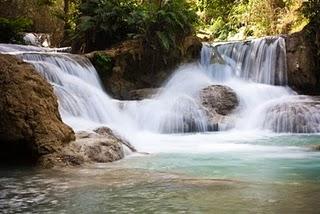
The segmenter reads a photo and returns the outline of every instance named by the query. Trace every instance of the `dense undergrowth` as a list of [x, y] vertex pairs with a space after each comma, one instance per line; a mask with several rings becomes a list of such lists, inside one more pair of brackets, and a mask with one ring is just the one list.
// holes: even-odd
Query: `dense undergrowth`
[[117, 0], [88, 0], [80, 6], [80, 14], [77, 26], [75, 30], [74, 37], [78, 44], [75, 47], [83, 52], [108, 48], [115, 44], [128, 39], [140, 39], [145, 46], [149, 48], [162, 50], [163, 52], [167, 52], [171, 49], [175, 49], [180, 41], [186, 36], [193, 32], [193, 26], [196, 20], [196, 15], [188, 3], [184, 0], [167, 1], [155, 3], [139, 3], [138, 1], [128, 0], [119, 1]]
[[0, 18], [0, 40], [1, 42], [10, 43], [23, 43], [23, 37], [21, 33], [22, 32], [30, 31], [32, 26], [32, 21], [29, 19], [22, 18], [14, 19]]
[[[26, 0], [22, 1], [16, 0], [7, 0], [0, 3], [0, 17], [9, 19], [9, 24], [2, 20], [2, 25], [8, 25], [18, 18], [30, 18], [33, 23], [32, 29], [37, 32], [51, 33], [60, 41], [53, 44], [70, 45], [72, 42], [78, 51], [86, 52], [99, 49], [105, 49], [125, 40], [132, 39], [140, 39], [145, 46], [167, 52], [176, 48], [182, 38], [194, 32], [199, 32], [205, 36], [216, 40], [239, 39], [269, 35], [293, 33], [300, 30], [311, 20], [316, 23], [318, 19], [320, 0], [188, 0]], [[25, 30], [13, 27], [11, 31], [9, 26], [1, 38], [2, 42], [8, 41], [7, 37], [15, 38], [18, 30]], [[62, 30], [60, 23], [64, 23]]]

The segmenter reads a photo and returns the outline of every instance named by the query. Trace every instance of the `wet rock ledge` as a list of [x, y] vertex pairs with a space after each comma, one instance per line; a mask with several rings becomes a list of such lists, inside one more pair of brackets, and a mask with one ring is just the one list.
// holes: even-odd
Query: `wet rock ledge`
[[98, 72], [100, 78], [104, 87], [112, 97], [125, 100], [129, 99], [133, 94], [127, 93], [133, 90], [148, 88], [156, 88], [161, 87], [162, 83], [169, 77], [177, 66], [181, 63], [197, 61], [201, 50], [202, 44], [200, 39], [194, 36], [188, 36], [178, 45], [176, 49], [172, 50], [168, 53], [164, 53], [156, 49], [145, 48], [142, 42], [138, 40], [130, 40], [126, 41], [106, 50], [92, 52], [85, 55], [92, 63]]
[[121, 144], [129, 144], [118, 137], [108, 128], [97, 130], [98, 133], [84, 136], [80, 134], [75, 135], [74, 131], [68, 126], [62, 122], [58, 109], [58, 103], [52, 87], [49, 83], [36, 72], [32, 66], [10, 55], [0, 55], [0, 160], [1, 164], [30, 164], [41, 165], [45, 167], [64, 166], [72, 166], [95, 162], [108, 162], [120, 159], [125, 155]]
[[136, 152], [135, 148], [128, 142], [117, 135], [111, 129], [107, 127], [100, 127], [92, 132], [82, 131], [76, 133], [76, 140], [69, 143], [69, 145], [62, 148], [63, 149], [59, 152], [47, 155], [41, 157], [39, 162], [43, 166], [47, 168], [51, 168], [57, 166], [77, 166], [85, 164], [96, 163], [104, 163], [111, 162], [119, 160], [123, 158], [125, 153], [125, 149], [131, 152]]

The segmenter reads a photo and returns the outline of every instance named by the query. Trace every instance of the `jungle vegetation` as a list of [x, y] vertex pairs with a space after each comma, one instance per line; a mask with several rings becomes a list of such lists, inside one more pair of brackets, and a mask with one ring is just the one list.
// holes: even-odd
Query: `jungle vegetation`
[[194, 0], [0, 0], [0, 30], [6, 34], [0, 38], [3, 43], [17, 40], [16, 34], [20, 31], [28, 31], [50, 33], [54, 35], [58, 45], [73, 45], [83, 52], [107, 48], [125, 40], [134, 39], [139, 39], [147, 46], [154, 49], [160, 49], [166, 52], [176, 47], [185, 36], [192, 34], [197, 34], [213, 40], [243, 39], [249, 37], [257, 37], [271, 35], [292, 33], [300, 30], [309, 22], [319, 23], [320, 0], [314, 0]]

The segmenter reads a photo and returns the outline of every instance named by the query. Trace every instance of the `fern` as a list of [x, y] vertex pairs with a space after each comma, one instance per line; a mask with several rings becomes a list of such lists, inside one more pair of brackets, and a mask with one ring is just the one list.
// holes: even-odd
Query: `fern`
[[143, 40], [145, 45], [154, 49], [159, 49], [168, 52], [176, 47], [176, 44], [193, 30], [192, 25], [196, 21], [196, 16], [185, 0], [169, 0], [164, 2], [160, 7], [152, 3], [140, 3], [134, 0], [87, 0], [81, 6], [81, 16], [79, 20], [75, 38], [86, 47], [88, 51], [99, 49], [104, 49], [129, 38], [138, 38]]

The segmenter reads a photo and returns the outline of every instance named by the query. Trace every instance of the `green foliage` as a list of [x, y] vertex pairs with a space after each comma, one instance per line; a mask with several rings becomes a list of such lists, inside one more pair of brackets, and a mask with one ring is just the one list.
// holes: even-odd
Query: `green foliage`
[[17, 19], [12, 19], [0, 18], [0, 33], [1, 31], [0, 38], [0, 42], [7, 43], [21, 43], [23, 39], [21, 35], [21, 32], [29, 31], [31, 29], [32, 25], [32, 21], [29, 19], [25, 19], [21, 18]]
[[146, 27], [142, 29], [146, 43], [154, 49], [159, 49], [165, 52], [169, 52], [171, 50], [176, 48], [178, 43], [186, 36], [192, 33], [193, 29], [193, 25], [196, 21], [197, 17], [195, 13], [191, 8], [189, 4], [184, 0], [168, 0], [158, 8], [154, 9], [149, 9], [145, 25]]
[[119, 42], [132, 38], [136, 39], [139, 38], [143, 40], [146, 45], [154, 49], [162, 49], [166, 51], [176, 47], [176, 43], [182, 38], [192, 32], [193, 24], [196, 19], [195, 14], [185, 0], [168, 0], [160, 4], [154, 3], [140, 3], [134, 0], [88, 0], [80, 6], [80, 15], [75, 36], [75, 40], [79, 42], [85, 52], [109, 47]]
[[237, 0], [195, 0], [197, 5], [198, 13], [200, 14], [201, 22], [200, 28], [204, 28], [211, 33], [213, 37], [222, 40], [226, 39], [230, 34], [234, 33], [234, 28], [230, 19], [232, 10]]
[[[226, 0], [228, 1], [220, 0], [192, 0], [197, 2], [199, 11], [202, 13], [201, 17], [203, 25], [200, 27], [206, 29], [211, 32], [213, 37], [216, 39], [223, 40], [231, 37], [236, 34], [238, 39], [242, 39], [248, 36], [257, 36], [255, 37], [270, 35], [288, 33], [302, 28], [299, 26], [304, 26], [305, 22], [298, 10], [304, 1], [302, 0]], [[306, 13], [310, 16], [317, 11], [315, 4], [319, 2], [319, 0], [311, 0], [305, 2], [304, 5], [309, 5], [309, 9], [306, 9]]]
[[108, 55], [104, 54], [98, 52], [94, 54], [93, 63], [96, 68], [98, 68], [97, 70], [99, 71], [101, 76], [109, 76], [112, 71], [113, 66], [113, 62], [111, 58]]
[[127, 0], [123, 1], [113, 0], [89, 0], [81, 5], [80, 10], [81, 15], [78, 22], [75, 39], [85, 46], [84, 49], [87, 51], [102, 49], [125, 39], [128, 37], [128, 34], [132, 34], [136, 32], [139, 26], [135, 22], [136, 17], [140, 16], [140, 8], [136, 6], [135, 2]]
[[304, 16], [313, 21], [317, 22], [317, 24], [320, 24], [320, 1], [318, 0], [308, 0], [310, 1], [303, 2], [301, 9], [301, 13], [302, 12]]

